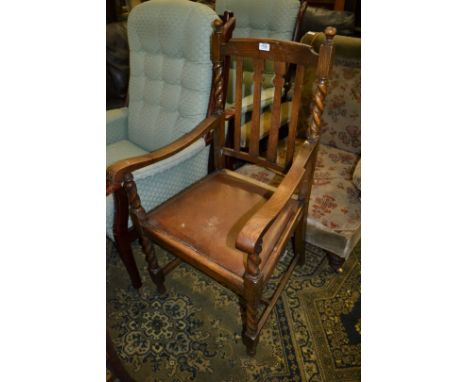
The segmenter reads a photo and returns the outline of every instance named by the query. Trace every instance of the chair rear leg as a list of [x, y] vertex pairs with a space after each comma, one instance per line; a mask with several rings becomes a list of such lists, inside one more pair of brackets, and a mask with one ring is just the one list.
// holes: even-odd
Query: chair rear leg
[[341, 273], [343, 272], [343, 268], [342, 267], [345, 261], [345, 259], [339, 256], [328, 251], [326, 251], [327, 256], [329, 264], [333, 270], [337, 273]]
[[134, 258], [130, 242], [125, 236], [117, 235], [114, 234], [115, 244], [118, 254], [124, 265], [129, 275], [132, 285], [136, 289], [141, 288], [142, 284], [141, 278]]
[[115, 247], [130, 277], [132, 285], [135, 289], [139, 289], [142, 285], [141, 278], [132, 252], [131, 243], [133, 237], [128, 228], [128, 221], [129, 213], [127, 196], [124, 189], [120, 188], [114, 192], [114, 217], [113, 230]]
[[299, 257], [298, 261], [298, 265], [301, 266], [305, 264], [305, 241], [306, 221], [305, 217], [298, 225], [294, 234], [292, 242], [294, 255]]

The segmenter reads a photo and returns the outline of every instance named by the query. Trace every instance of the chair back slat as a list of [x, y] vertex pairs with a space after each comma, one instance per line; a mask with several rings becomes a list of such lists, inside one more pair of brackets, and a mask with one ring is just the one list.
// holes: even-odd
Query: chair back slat
[[277, 158], [277, 148], [281, 115], [281, 110], [282, 92], [284, 85], [285, 81], [284, 76], [286, 72], [286, 63], [284, 62], [278, 61], [274, 63], [274, 70], [275, 76], [273, 80], [274, 90], [274, 96], [272, 108], [272, 112], [270, 129], [268, 138], [267, 159], [270, 161], [275, 163]]
[[286, 159], [284, 164], [286, 169], [291, 165], [293, 159], [294, 153], [296, 135], [299, 110], [300, 106], [302, 89], [304, 77], [305, 67], [302, 65], [298, 65], [296, 69], [296, 75], [295, 79], [294, 92], [290, 116], [287, 143]]
[[234, 133], [234, 146], [235, 150], [240, 151], [241, 124], [242, 104], [242, 96], [243, 74], [243, 58], [238, 56], [235, 59], [236, 70], [235, 93], [235, 110]]
[[259, 153], [260, 121], [261, 113], [261, 95], [262, 85], [263, 71], [265, 63], [263, 59], [257, 58], [253, 61], [254, 72], [253, 79], [254, 83], [253, 98], [253, 102], [252, 119], [250, 135], [249, 140], [249, 154], [257, 156]]

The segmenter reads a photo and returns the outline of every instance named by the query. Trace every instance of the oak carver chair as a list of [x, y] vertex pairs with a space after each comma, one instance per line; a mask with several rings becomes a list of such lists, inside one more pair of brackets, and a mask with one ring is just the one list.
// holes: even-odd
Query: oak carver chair
[[[210, 54], [213, 23], [218, 17], [215, 11], [205, 5], [183, 0], [153, 0], [141, 4], [132, 9], [128, 18], [128, 31], [130, 54], [129, 106], [107, 111], [106, 138], [106, 158], [108, 170], [114, 165], [134, 172], [135, 179], [138, 184], [142, 203], [147, 209], [151, 209], [206, 175], [208, 170], [209, 149], [201, 137], [176, 154], [151, 166], [145, 166], [150, 153], [160, 153], [168, 146], [198, 126], [213, 109], [213, 65]], [[129, 220], [128, 198], [121, 184], [106, 182], [106, 236], [113, 241], [129, 274], [133, 288], [140, 288], [142, 284], [130, 244], [139, 236]], [[226, 30], [232, 30], [235, 22], [232, 18]]]
[[[215, 20], [216, 32], [213, 39], [212, 56], [216, 73], [215, 96], [216, 102], [215, 113], [182, 139], [157, 155], [147, 154], [147, 166], [175, 154], [200, 138], [213, 135], [215, 171], [147, 213], [142, 205], [132, 171], [134, 167], [114, 165], [109, 168], [109, 178], [112, 183], [121, 185], [122, 180], [130, 202], [132, 218], [138, 230], [151, 277], [160, 293], [165, 293], [164, 281], [167, 274], [183, 261], [209, 276], [238, 295], [243, 326], [242, 336], [248, 355], [255, 355], [260, 332], [297, 264], [305, 264], [304, 238], [309, 198], [318, 146], [321, 117], [333, 55], [333, 39], [336, 29], [326, 28], [326, 38], [318, 53], [305, 44], [271, 39], [232, 39], [223, 43], [222, 21]], [[223, 63], [227, 56], [234, 59], [238, 74], [243, 70], [243, 60], [250, 58], [254, 63], [253, 129], [249, 152], [242, 151], [240, 145], [241, 109], [236, 109], [234, 143], [231, 147], [226, 146], [223, 107]], [[296, 76], [289, 130], [287, 160], [283, 166], [277, 163], [277, 149], [282, 87], [288, 61], [297, 64]], [[272, 125], [268, 139], [268, 149], [265, 156], [259, 154], [259, 121], [261, 109], [261, 73], [266, 59], [274, 61], [275, 78]], [[298, 113], [305, 68], [316, 64], [317, 76], [313, 102], [310, 108], [311, 120], [307, 136], [294, 158], [294, 153]], [[234, 157], [240, 160], [260, 165], [286, 175], [277, 189], [226, 169], [224, 160], [228, 157]], [[271, 298], [263, 298], [262, 292], [290, 238], [293, 242], [294, 257]], [[175, 255], [175, 259], [161, 267], [158, 262], [153, 242]], [[242, 87], [241, 76], [237, 76], [235, 87], [238, 91]], [[267, 306], [259, 317], [259, 303]], [[237, 92], [236, 102], [241, 103], [241, 92]]]

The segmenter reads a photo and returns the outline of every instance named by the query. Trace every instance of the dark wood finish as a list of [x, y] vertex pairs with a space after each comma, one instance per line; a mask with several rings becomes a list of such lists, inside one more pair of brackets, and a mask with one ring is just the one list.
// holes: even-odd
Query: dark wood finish
[[345, 261], [345, 259], [333, 253], [326, 251], [327, 256], [330, 267], [337, 273], [341, 273], [343, 272], [343, 268], [342, 267]]
[[[159, 161], [172, 155], [188, 146], [195, 140], [203, 136], [208, 143], [211, 139], [211, 135], [207, 134], [212, 126], [221, 123], [216, 115], [222, 114], [222, 109], [225, 102], [225, 96], [223, 96], [223, 86], [227, 87], [227, 79], [224, 79], [225, 84], [219, 82], [215, 77], [222, 78], [222, 70], [219, 66], [225, 64], [220, 57], [218, 49], [218, 65], [214, 64], [212, 86], [207, 113], [208, 117], [197, 126], [189, 133], [183, 136], [171, 144], [145, 155], [119, 161], [108, 167], [106, 171], [106, 196], [113, 192], [114, 198], [114, 222], [113, 229], [115, 246], [129, 274], [133, 288], [139, 289], [142, 285], [141, 278], [131, 248], [131, 243], [139, 236], [136, 227], [128, 228], [129, 213], [128, 209], [129, 203], [126, 192], [122, 188], [125, 174]], [[216, 19], [212, 44], [218, 45], [231, 38], [235, 22], [232, 12], [225, 12], [223, 18], [224, 22]], [[155, 269], [148, 267], [152, 279], [159, 278]], [[128, 92], [125, 104], [128, 105]], [[150, 259], [156, 258], [150, 255]]]
[[[221, 54], [224, 56], [237, 56], [248, 57], [253, 59], [278, 61], [303, 65], [315, 65], [317, 60], [318, 54], [312, 51], [310, 46], [296, 42], [290, 41], [278, 40], [267, 38], [235, 38], [228, 43], [221, 46]], [[268, 50], [259, 50], [259, 43], [269, 44]]]
[[[295, 95], [290, 106], [293, 113], [298, 110], [303, 69], [302, 65], [317, 64], [318, 83], [323, 89], [317, 90], [314, 99], [323, 103], [326, 94], [327, 80], [333, 49], [331, 41], [337, 31], [327, 28], [327, 42], [320, 48], [320, 57], [306, 45], [263, 39], [238, 39], [224, 40], [221, 24], [217, 23], [212, 48], [215, 71], [215, 109], [210, 121], [201, 125], [182, 142], [174, 143], [171, 151], [175, 153], [201, 135], [213, 131], [214, 161], [217, 170], [186, 189], [148, 213], [142, 208], [133, 177], [129, 172], [133, 167], [127, 163], [125, 169], [113, 168], [112, 179], [124, 178], [132, 215], [139, 233], [150, 271], [159, 291], [164, 294], [164, 277], [179, 264], [179, 260], [175, 260], [161, 268], [158, 264], [151, 241], [174, 254], [176, 258], [188, 263], [238, 294], [242, 321], [242, 338], [249, 355], [254, 356], [262, 328], [288, 281], [296, 265], [304, 263], [304, 236], [308, 204], [319, 143], [320, 122], [322, 107], [309, 109], [314, 114], [309, 133], [294, 161], [294, 144], [289, 148], [292, 162], [287, 168], [277, 163], [277, 134], [280, 127], [279, 109], [281, 94], [280, 90], [287, 63], [299, 64]], [[223, 104], [224, 96], [218, 92], [224, 89], [224, 60], [233, 55], [237, 61], [246, 58], [253, 59], [255, 71], [254, 80], [254, 103], [252, 136], [248, 153], [241, 150], [235, 139], [233, 144], [225, 139]], [[270, 129], [275, 138], [269, 144], [266, 158], [260, 156], [258, 133], [260, 113], [261, 75], [265, 59], [277, 61], [284, 64], [274, 64], [277, 75], [275, 97]], [[225, 158], [231, 156], [237, 157], [286, 174], [277, 188], [265, 185], [225, 169]], [[287, 243], [290, 238], [294, 238], [294, 256], [273, 295], [268, 299], [262, 297], [263, 289], [274, 270]], [[153, 163], [172, 154], [164, 152], [137, 162], [146, 164]], [[270, 43], [270, 51], [259, 51], [259, 42]], [[296, 127], [290, 129], [289, 143], [294, 141]], [[266, 303], [266, 308], [260, 314], [259, 306]], [[291, 124], [298, 124], [293, 116]]]
[[136, 231], [133, 227], [129, 230], [128, 225], [129, 210], [126, 193], [122, 188], [118, 188], [114, 193], [114, 212], [115, 216], [113, 228], [114, 244], [121, 259], [130, 277], [132, 285], [135, 289], [139, 289], [142, 285], [141, 279], [132, 251], [131, 244], [138, 236]]

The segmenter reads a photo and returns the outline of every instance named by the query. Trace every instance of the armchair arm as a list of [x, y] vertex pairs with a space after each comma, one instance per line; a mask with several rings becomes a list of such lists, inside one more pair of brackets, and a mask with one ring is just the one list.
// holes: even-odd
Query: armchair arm
[[306, 169], [307, 164], [311, 158], [315, 148], [317, 147], [318, 142], [310, 143], [305, 140], [298, 155], [294, 161], [292, 166], [278, 187], [276, 191], [266, 203], [249, 219], [240, 232], [237, 237], [236, 244], [236, 248], [245, 252], [252, 254], [258, 251], [263, 236], [278, 215], [283, 209], [291, 198], [303, 179]]
[[106, 111], [106, 146], [111, 144], [127, 138], [128, 116], [128, 108], [120, 108], [118, 109], [113, 109]]
[[209, 131], [218, 126], [224, 122], [224, 114], [209, 116], [200, 123], [191, 131], [170, 144], [150, 153], [140, 156], [126, 159], [116, 162], [107, 168], [107, 176], [108, 184], [113, 187], [119, 186], [123, 180], [125, 174], [158, 162], [171, 156], [179, 152], [193, 143], [198, 139], [203, 136]]

